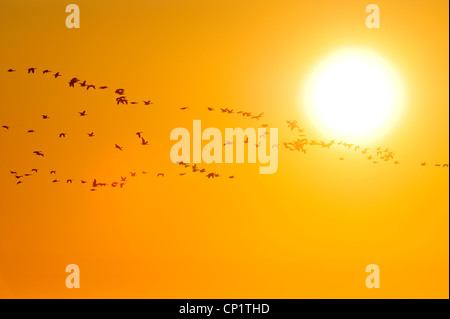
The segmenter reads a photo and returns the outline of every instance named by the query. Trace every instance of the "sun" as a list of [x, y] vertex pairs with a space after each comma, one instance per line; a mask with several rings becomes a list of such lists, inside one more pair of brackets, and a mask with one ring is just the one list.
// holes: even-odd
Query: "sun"
[[323, 134], [330, 137], [345, 139], [352, 141], [367, 141], [379, 138], [390, 130], [398, 120], [402, 106], [402, 86], [398, 75], [390, 65], [382, 58], [373, 52], [368, 50], [351, 48], [339, 50], [326, 57], [313, 71], [309, 78], [302, 95], [302, 103], [305, 107], [308, 115]]

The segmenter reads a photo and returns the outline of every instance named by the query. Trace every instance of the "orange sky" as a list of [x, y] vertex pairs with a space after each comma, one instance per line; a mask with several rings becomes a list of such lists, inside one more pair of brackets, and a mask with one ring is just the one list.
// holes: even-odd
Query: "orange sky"
[[[1, 159], [0, 164], [0, 298], [448, 298], [449, 267], [448, 170], [434, 165], [448, 163], [449, 146], [449, 21], [447, 1], [377, 1], [381, 11], [381, 29], [366, 29], [365, 1], [239, 1], [195, 0], [123, 1], [77, 0], [81, 13], [81, 29], [66, 29], [65, 5], [60, 1], [4, 0], [0, 2], [0, 79], [2, 84], [0, 125], [10, 125], [10, 130], [0, 130]], [[359, 153], [336, 146], [329, 148], [309, 147], [307, 154], [281, 149], [281, 142], [296, 139], [284, 121], [296, 119], [310, 139], [333, 140], [334, 136], [323, 136], [306, 116], [298, 96], [312, 69], [330, 52], [349, 45], [369, 49], [384, 57], [399, 72], [406, 89], [405, 113], [389, 134], [363, 147], [392, 149], [400, 164], [386, 163], [375, 165]], [[201, 164], [209, 171], [217, 171], [223, 177], [212, 180], [198, 173], [178, 174], [186, 170], [170, 162], [170, 131], [179, 126], [192, 130], [192, 120], [201, 118], [203, 127], [254, 127], [266, 123], [279, 128], [279, 169], [275, 175], [258, 175], [258, 164]], [[114, 182], [122, 175], [130, 179], [123, 189], [103, 188], [94, 193], [79, 180]], [[65, 265], [77, 263], [81, 271], [81, 289], [65, 288]], [[365, 266], [373, 263], [380, 266], [381, 289], [365, 288]], [[206, 111], [208, 105], [265, 114], [261, 122], [232, 114]], [[73, 76], [110, 89], [103, 91], [69, 87], [67, 83]], [[139, 105], [115, 106], [115, 88], [124, 88], [130, 100], [140, 101]], [[10, 170], [25, 174], [35, 167], [40, 170], [19, 186]], [[135, 133], [141, 130], [151, 146], [142, 146]], [[61, 79], [41, 74], [44, 69], [61, 72]], [[50, 182], [54, 179], [74, 179], [74, 185]], [[38, 67], [35, 75], [26, 74], [28, 67]], [[142, 100], [154, 100], [153, 106], [143, 106]], [[44, 152], [44, 159], [31, 153], [37, 150]], [[77, 112], [85, 110], [89, 115], [82, 119]], [[67, 139], [58, 139], [59, 132], [67, 133]], [[124, 147], [123, 153], [114, 148], [114, 143]], [[49, 114], [50, 120], [41, 120], [41, 114]], [[165, 172], [165, 178], [155, 178], [158, 172]], [[139, 175], [131, 180], [130, 171]], [[86, 135], [93, 130], [95, 139]]]

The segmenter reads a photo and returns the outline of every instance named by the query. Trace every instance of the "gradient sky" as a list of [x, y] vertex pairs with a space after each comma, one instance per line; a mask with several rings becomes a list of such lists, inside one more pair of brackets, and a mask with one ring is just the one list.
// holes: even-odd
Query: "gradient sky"
[[[449, 9], [447, 1], [377, 1], [381, 11], [381, 29], [365, 28], [365, 1], [268, 1], [169, 0], [147, 1], [77, 0], [81, 13], [81, 29], [66, 29], [65, 1], [1, 0], [0, 5], [0, 80], [3, 88], [0, 105], [0, 125], [10, 125], [10, 130], [0, 130], [0, 298], [449, 298], [449, 170], [433, 165], [448, 163], [449, 146]], [[323, 135], [308, 118], [298, 97], [312, 69], [329, 53], [351, 45], [375, 51], [393, 66], [403, 80], [406, 98], [402, 118], [388, 134], [361, 146], [390, 148], [400, 164], [382, 163], [376, 166], [359, 153], [335, 146], [329, 149], [310, 147], [306, 155], [279, 148], [279, 171], [273, 175], [258, 175], [258, 164], [202, 164], [207, 170], [237, 177], [210, 180], [199, 174], [177, 175], [186, 170], [170, 162], [170, 131], [177, 127], [192, 128], [192, 120], [201, 118], [203, 127], [253, 127], [265, 123], [279, 128], [279, 142], [292, 141], [297, 136], [287, 128], [285, 120], [297, 120], [309, 138], [329, 141], [336, 137]], [[105, 188], [93, 193], [80, 180], [112, 182], [135, 171], [139, 174], [122, 189]], [[265, 115], [261, 121], [206, 111], [206, 107], [226, 107]], [[77, 263], [81, 271], [81, 289], [65, 288], [65, 265]], [[365, 288], [365, 267], [369, 264], [380, 265], [381, 289]], [[107, 85], [110, 89], [103, 91], [69, 87], [67, 83], [73, 76], [97, 85]], [[115, 88], [125, 88], [129, 99], [141, 102], [137, 105], [115, 106]], [[10, 171], [27, 173], [34, 167], [40, 171], [19, 186]], [[143, 131], [151, 146], [140, 146], [137, 132]], [[50, 183], [53, 178], [75, 180], [74, 185]], [[61, 72], [61, 79], [41, 74], [44, 69]], [[38, 67], [35, 75], [26, 74], [28, 67]], [[31, 153], [36, 150], [44, 151], [44, 159]], [[142, 100], [154, 100], [153, 106], [143, 106]], [[89, 115], [82, 119], [77, 112], [85, 110]], [[67, 133], [67, 139], [58, 139], [59, 132]], [[113, 147], [116, 143], [124, 147], [123, 153]], [[41, 120], [41, 114], [49, 114], [50, 120]], [[165, 172], [165, 178], [155, 178], [158, 172]], [[96, 138], [86, 137], [94, 130]]]

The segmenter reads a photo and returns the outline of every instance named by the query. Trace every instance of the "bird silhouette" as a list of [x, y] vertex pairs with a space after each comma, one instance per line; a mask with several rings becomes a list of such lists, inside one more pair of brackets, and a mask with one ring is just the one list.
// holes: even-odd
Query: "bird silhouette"
[[38, 151], [36, 151], [32, 152], [38, 156], [40, 156], [44, 157], [44, 154], [42, 152]]
[[90, 132], [92, 133], [88, 133], [89, 138], [90, 137], [94, 137], [94, 132]]
[[215, 110], [211, 107], [207, 107], [208, 111], [212, 111]]
[[188, 109], [188, 107], [181, 107], [180, 110], [184, 110]]
[[121, 97], [116, 98], [117, 105], [122, 104], [128, 104], [128, 100], [123, 96], [119, 96]]
[[146, 105], [150, 105], [154, 103], [150, 100], [146, 101], [144, 101], [142, 102]]
[[252, 116], [251, 119], [255, 119], [260, 120], [260, 119], [263, 115], [265, 113], [260, 113], [260, 114], [256, 116]]
[[79, 116], [83, 116], [82, 117], [87, 115], [86, 111], [85, 110], [81, 112], [77, 112], [81, 115]]
[[288, 121], [290, 120], [286, 121], [288, 125], [289, 126], [287, 127], [291, 129], [291, 131], [295, 129], [295, 128], [299, 128], [297, 124], [297, 121], [296, 120]]
[[115, 143], [115, 148], [120, 149], [118, 150], [123, 151], [123, 148], [116, 144]]
[[108, 86], [101, 86], [98, 88], [103, 90], [108, 88]]
[[34, 133], [36, 131], [32, 130], [28, 130], [27, 133]]
[[33, 172], [37, 173], [38, 171], [38, 169], [32, 169], [31, 172]]
[[28, 74], [33, 73], [34, 74], [36, 69], [38, 68], [28, 68]]
[[9, 126], [3, 125], [2, 128], [9, 130]]
[[159, 173], [158, 172], [157, 177], [161, 177], [159, 176], [164, 177], [165, 177], [164, 173]]
[[72, 78], [69, 82], [69, 87], [74, 87], [75, 83], [78, 83], [79, 81], [79, 79], [77, 78]]
[[96, 88], [96, 86], [94, 85], [87, 85], [86, 89], [89, 90], [89, 88], [97, 89]]
[[55, 78], [55, 79], [61, 76], [62, 75], [58, 72], [57, 72], [53, 75]]
[[120, 95], [124, 95], [124, 89], [117, 89], [116, 88], [115, 93]]
[[46, 69], [46, 70], [43, 71], [43, 74], [50, 73], [51, 71]]
[[14, 72], [17, 70], [12, 69], [8, 69], [7, 72], [11, 72], [9, 73]]
[[59, 138], [65, 137], [64, 138], [66, 137], [66, 133], [60, 133], [59, 136]]
[[51, 118], [47, 115], [41, 115], [43, 119], [48, 119]]
[[290, 150], [294, 150], [295, 148], [294, 149], [292, 145], [291, 145], [292, 143], [283, 142], [283, 144], [285, 148]]
[[147, 141], [143, 138], [142, 137], [142, 141], [141, 145], [150, 145], [148, 143], [150, 142]]
[[142, 136], [143, 132], [138, 132], [135, 134], [139, 137], [137, 138], [142, 138]]
[[188, 166], [188, 164], [187, 164], [182, 161], [178, 161], [175, 163], [186, 167]]

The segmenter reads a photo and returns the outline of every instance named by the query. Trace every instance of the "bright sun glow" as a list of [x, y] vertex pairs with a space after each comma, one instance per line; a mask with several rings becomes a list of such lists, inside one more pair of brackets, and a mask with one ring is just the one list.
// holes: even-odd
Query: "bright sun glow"
[[308, 113], [321, 131], [329, 137], [347, 139], [352, 141], [363, 140], [372, 140], [387, 132], [397, 120], [401, 109], [402, 90], [398, 77], [384, 60], [369, 51], [356, 49], [347, 49], [336, 52], [325, 59], [313, 72], [302, 97], [306, 97], [305, 103]]

